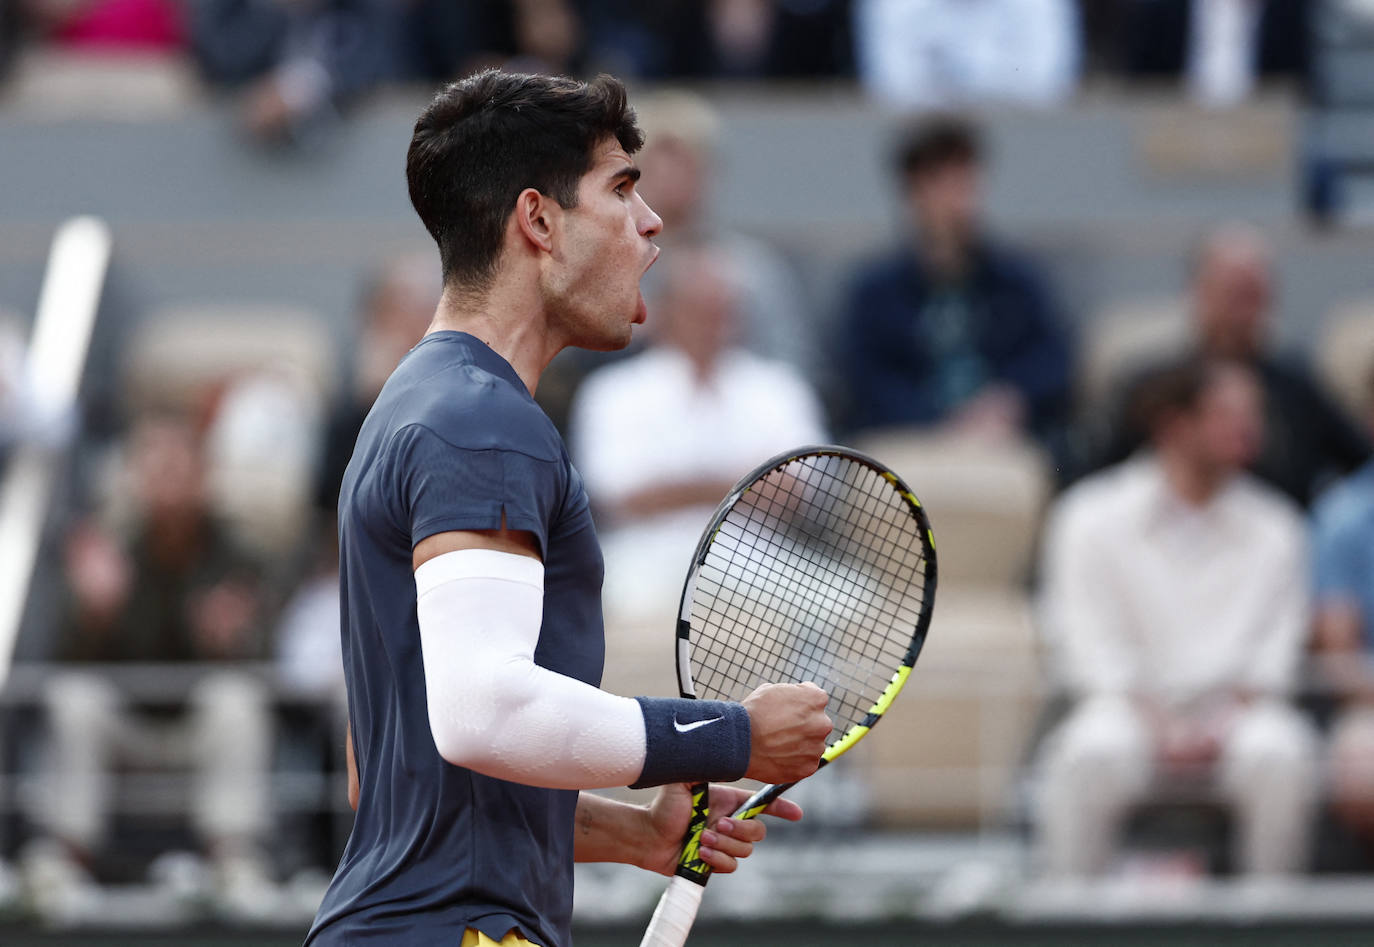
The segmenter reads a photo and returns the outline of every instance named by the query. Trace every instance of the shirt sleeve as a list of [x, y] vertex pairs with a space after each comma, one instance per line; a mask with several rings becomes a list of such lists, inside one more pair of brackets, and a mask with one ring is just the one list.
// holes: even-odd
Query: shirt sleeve
[[1343, 516], [1338, 504], [1319, 504], [1313, 520], [1312, 538], [1313, 550], [1313, 589], [1317, 606], [1339, 601], [1359, 601], [1362, 579], [1358, 568], [1361, 561], [1361, 543], [1367, 544], [1369, 540]]
[[397, 470], [403, 524], [409, 531], [412, 547], [431, 535], [449, 531], [510, 529], [529, 532], [536, 537], [541, 554], [546, 554], [550, 527], [565, 485], [559, 462], [544, 460], [514, 449], [478, 449], [456, 446], [428, 427], [413, 424], [398, 435]]
[[1309, 625], [1311, 603], [1306, 536], [1296, 524], [1288, 533], [1284, 547], [1273, 559], [1271, 574], [1255, 574], [1252, 579], [1268, 591], [1268, 601], [1260, 613], [1264, 617], [1257, 623], [1255, 645], [1246, 666], [1246, 684], [1261, 693], [1277, 695], [1290, 693], [1296, 685]]

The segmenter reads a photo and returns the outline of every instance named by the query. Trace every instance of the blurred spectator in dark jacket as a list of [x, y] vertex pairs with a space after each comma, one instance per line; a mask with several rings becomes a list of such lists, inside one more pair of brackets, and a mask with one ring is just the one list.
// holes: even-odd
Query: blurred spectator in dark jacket
[[[1268, 242], [1260, 230], [1230, 223], [1206, 234], [1192, 254], [1190, 300], [1193, 337], [1190, 344], [1201, 354], [1244, 362], [1254, 369], [1265, 394], [1265, 443], [1251, 471], [1306, 507], [1324, 485], [1359, 466], [1369, 455], [1369, 441], [1323, 390], [1303, 362], [1272, 351], [1269, 338], [1274, 290], [1273, 262]], [[1126, 381], [1107, 449], [1098, 465], [1122, 460], [1143, 442], [1147, 435], [1135, 414], [1136, 393], [1146, 388], [1156, 369], [1147, 366]]]
[[647, 74], [674, 77], [811, 77], [847, 74], [852, 71], [849, 0], [710, 0], [703, 2], [672, 0], [657, 7], [650, 21], [659, 44], [656, 70], [651, 62]]
[[583, 8], [588, 4], [572, 0], [417, 0], [411, 4], [409, 40], [419, 75], [436, 80], [454, 79], [482, 68], [497, 66], [514, 71], [540, 73], [579, 73], [583, 70], [587, 37]]
[[[137, 516], [126, 540], [95, 524], [80, 525], [70, 536], [65, 553], [70, 615], [58, 648], [58, 660], [80, 664], [49, 679], [44, 696], [50, 740], [46, 763], [47, 790], [37, 798], [33, 815], [42, 835], [25, 853], [25, 868], [40, 909], [67, 918], [89, 906], [89, 879], [83, 861], [99, 851], [106, 830], [115, 762], [192, 769], [191, 822], [213, 860], [224, 907], [240, 912], [266, 909], [267, 874], [261, 849], [269, 817], [268, 776], [272, 741], [268, 695], [259, 680], [227, 663], [264, 656], [262, 600], [258, 565], [238, 550], [214, 516], [207, 499], [203, 453], [199, 435], [184, 421], [171, 416], [141, 419], [130, 434], [127, 462]], [[151, 706], [120, 686], [128, 680], [99, 667], [111, 663], [206, 662], [206, 672], [188, 677], [184, 694]], [[172, 679], [158, 672], [159, 691]]]
[[1133, 77], [1178, 77], [1185, 80], [1192, 98], [1207, 105], [1232, 105], [1250, 96], [1258, 79], [1277, 76], [1302, 77], [1307, 73], [1311, 0], [1117, 0], [1104, 39], [1108, 45], [1102, 64]]
[[383, 81], [405, 74], [403, 37], [405, 8], [391, 0], [198, 0], [190, 6], [193, 51], [203, 74], [212, 83], [245, 89], [243, 119], [249, 132], [268, 141], [306, 134], [313, 124]]
[[840, 329], [850, 396], [848, 427], [857, 429], [903, 426], [941, 427], [995, 438], [1027, 432], [1053, 439], [1067, 407], [1071, 364], [1070, 345], [1042, 272], [1025, 257], [988, 239], [980, 222], [982, 159], [976, 131], [962, 119], [937, 117], [917, 126], [903, 139], [897, 155], [903, 196], [911, 221], [913, 238], [861, 269], [853, 283]]
[[[1324, 493], [1313, 508], [1313, 525], [1315, 610], [1314, 643], [1322, 667], [1341, 707], [1331, 735], [1329, 782], [1336, 815], [1364, 847], [1366, 863], [1374, 862], [1374, 460]], [[1367, 428], [1374, 437], [1374, 365], [1370, 366], [1366, 415]]]

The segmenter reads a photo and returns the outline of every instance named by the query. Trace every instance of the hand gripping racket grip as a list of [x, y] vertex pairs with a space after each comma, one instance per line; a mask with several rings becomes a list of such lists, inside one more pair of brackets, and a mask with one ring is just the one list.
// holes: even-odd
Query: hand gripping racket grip
[[683, 947], [698, 911], [705, 890], [704, 885], [675, 875], [664, 892], [652, 917], [640, 947]]

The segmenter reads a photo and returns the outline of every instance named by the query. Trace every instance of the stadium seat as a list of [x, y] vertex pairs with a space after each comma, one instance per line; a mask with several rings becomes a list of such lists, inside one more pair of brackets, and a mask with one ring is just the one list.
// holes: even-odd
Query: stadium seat
[[854, 749], [851, 764], [864, 774], [869, 792], [870, 818], [876, 825], [895, 828], [975, 829], [996, 827], [1013, 808], [1016, 780], [1038, 709], [1039, 666], [1028, 598], [1018, 590], [942, 583], [927, 642], [912, 677], [874, 735]]
[[912, 679], [877, 737], [854, 750], [871, 792], [871, 818], [880, 825], [945, 829], [991, 827], [1010, 809], [1014, 780], [1036, 713], [1039, 669], [1027, 584], [1040, 516], [1052, 488], [1046, 457], [1030, 443], [1001, 444], [895, 431], [868, 436], [858, 446], [893, 467], [920, 497], [931, 518], [940, 568], [935, 614], [926, 646]]
[[326, 325], [312, 312], [272, 304], [211, 304], [170, 308], [154, 314], [138, 326], [126, 352], [124, 380], [125, 397], [134, 414], [151, 409], [208, 412], [214, 418], [208, 432], [211, 489], [217, 506], [248, 545], [273, 558], [289, 554], [303, 534], [324, 406], [334, 390], [337, 377], [335, 342]]
[[1374, 296], [1338, 304], [1329, 313], [1317, 346], [1316, 359], [1321, 376], [1343, 407], [1354, 417], [1362, 417], [1366, 414], [1369, 397], [1369, 379], [1374, 366]]
[[905, 431], [892, 431], [864, 437], [857, 446], [890, 466], [905, 479], [925, 505], [935, 531], [941, 586], [968, 582], [998, 588], [1016, 587], [1026, 578], [1031, 559], [1039, 515], [1051, 491], [1050, 471], [1044, 455], [1030, 443], [1002, 444]]
[[100, 55], [91, 51], [33, 47], [18, 56], [4, 96], [7, 107], [18, 112], [42, 116], [45, 120], [82, 118], [165, 119], [185, 115], [204, 100], [201, 86], [191, 64], [182, 56], [152, 53]]

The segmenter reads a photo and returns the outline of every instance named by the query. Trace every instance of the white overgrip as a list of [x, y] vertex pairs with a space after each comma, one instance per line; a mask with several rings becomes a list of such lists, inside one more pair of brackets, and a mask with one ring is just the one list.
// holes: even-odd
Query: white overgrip
[[679, 876], [674, 876], [661, 898], [639, 947], [683, 947], [698, 911], [705, 887]]

